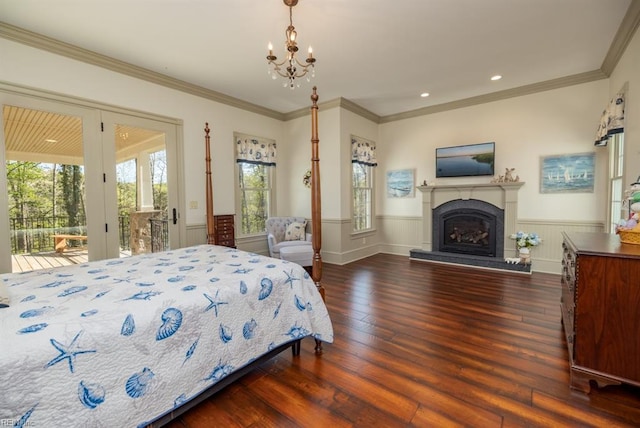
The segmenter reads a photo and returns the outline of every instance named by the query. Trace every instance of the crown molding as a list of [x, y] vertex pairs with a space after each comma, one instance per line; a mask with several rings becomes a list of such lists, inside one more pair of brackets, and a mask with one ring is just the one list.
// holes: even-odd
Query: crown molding
[[622, 21], [606, 55], [601, 66], [601, 70], [609, 77], [615, 68], [640, 24], [640, 0], [632, 0], [626, 13]]
[[284, 114], [267, 108], [232, 97], [212, 90], [177, 79], [104, 55], [23, 29], [0, 21], [0, 37], [66, 57], [153, 83], [166, 87], [214, 101], [227, 105], [280, 120], [284, 120]]
[[527, 85], [459, 100], [427, 107], [392, 115], [385, 116], [381, 118], [380, 123], [385, 123], [441, 112], [497, 101], [536, 93], [594, 81], [604, 79], [608, 77], [600, 70], [595, 70]]
[[[342, 108], [371, 121], [375, 123], [380, 123], [380, 116], [375, 114], [355, 103], [347, 99], [340, 97], [323, 103], [319, 103], [318, 106], [320, 110], [324, 110], [334, 108]], [[284, 120], [287, 121], [308, 115], [310, 112], [310, 108], [302, 108], [285, 114]]]
[[341, 107], [375, 123], [381, 123], [381, 116], [374, 113], [347, 99], [341, 98]]

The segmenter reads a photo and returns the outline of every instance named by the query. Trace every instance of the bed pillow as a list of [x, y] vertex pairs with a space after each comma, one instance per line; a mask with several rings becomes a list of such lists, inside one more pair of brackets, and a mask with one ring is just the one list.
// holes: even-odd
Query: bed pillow
[[0, 282], [0, 309], [5, 307], [9, 307], [9, 295], [8, 290], [4, 282]]
[[297, 222], [293, 222], [286, 227], [285, 236], [285, 241], [297, 241], [299, 240], [304, 241], [306, 237], [305, 230], [307, 224]]

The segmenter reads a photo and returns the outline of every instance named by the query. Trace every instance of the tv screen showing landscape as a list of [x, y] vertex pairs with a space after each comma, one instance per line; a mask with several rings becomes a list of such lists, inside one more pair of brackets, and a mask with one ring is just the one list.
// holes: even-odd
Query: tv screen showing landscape
[[436, 177], [453, 177], [494, 175], [494, 168], [495, 146], [494, 142], [441, 148], [436, 148]]

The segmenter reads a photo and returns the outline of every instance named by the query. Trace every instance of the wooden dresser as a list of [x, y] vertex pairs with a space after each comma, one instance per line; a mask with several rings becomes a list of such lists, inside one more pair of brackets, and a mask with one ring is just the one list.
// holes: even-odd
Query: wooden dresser
[[599, 387], [612, 384], [626, 383], [640, 386], [640, 245], [621, 244], [617, 235], [602, 233], [563, 233], [562, 290], [561, 309], [569, 356], [571, 387], [589, 393], [591, 380], [596, 381]]
[[234, 215], [214, 215], [214, 241], [216, 245], [225, 246], [229, 247], [236, 248], [235, 238], [234, 219]]

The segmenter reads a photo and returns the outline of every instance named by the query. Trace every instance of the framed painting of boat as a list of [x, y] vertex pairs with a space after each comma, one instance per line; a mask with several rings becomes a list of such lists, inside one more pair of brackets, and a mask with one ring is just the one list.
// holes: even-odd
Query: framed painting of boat
[[595, 152], [547, 156], [541, 157], [540, 166], [540, 193], [558, 193], [581, 192], [588, 193], [594, 191], [595, 171]]
[[411, 198], [415, 197], [415, 175], [413, 169], [404, 169], [400, 170], [388, 171], [386, 175], [387, 181], [387, 197], [392, 198]]

